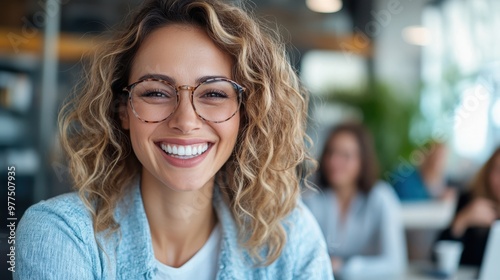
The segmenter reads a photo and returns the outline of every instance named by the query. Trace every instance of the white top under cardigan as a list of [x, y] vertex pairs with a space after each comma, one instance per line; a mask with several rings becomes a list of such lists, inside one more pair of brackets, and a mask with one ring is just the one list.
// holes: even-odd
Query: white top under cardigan
[[216, 279], [216, 275], [218, 270], [218, 266], [217, 262], [219, 258], [220, 245], [222, 234], [220, 227], [220, 224], [217, 224], [212, 231], [208, 239], [199, 251], [184, 264], [178, 268], [169, 266], [166, 265], [157, 260], [158, 266], [158, 272], [154, 278], [154, 280], [189, 280], [193, 279], [200, 280], [211, 280]]
[[326, 239], [330, 256], [336, 256], [344, 259], [344, 265], [339, 275], [344, 279], [400, 279], [406, 269], [407, 261], [406, 245], [403, 226], [400, 216], [401, 212], [399, 202], [391, 186], [384, 182], [378, 182], [367, 195], [358, 193], [350, 205], [344, 221], [340, 221], [340, 215], [335, 193], [331, 188], [326, 190], [306, 193], [303, 200], [317, 220]]

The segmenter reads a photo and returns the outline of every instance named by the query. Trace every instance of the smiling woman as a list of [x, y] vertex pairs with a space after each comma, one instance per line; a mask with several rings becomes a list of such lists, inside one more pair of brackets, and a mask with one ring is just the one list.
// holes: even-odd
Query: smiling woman
[[325, 243], [318, 226], [300, 200], [299, 182], [309, 159], [304, 146], [307, 97], [286, 57], [283, 45], [271, 30], [266, 30], [240, 8], [217, 1], [195, 1], [157, 0], [147, 2], [140, 7], [124, 30], [97, 52], [83, 83], [83, 90], [70, 99], [60, 113], [61, 142], [68, 154], [70, 168], [77, 191], [33, 205], [21, 220], [17, 233], [18, 265], [14, 279], [329, 279], [333, 277]]

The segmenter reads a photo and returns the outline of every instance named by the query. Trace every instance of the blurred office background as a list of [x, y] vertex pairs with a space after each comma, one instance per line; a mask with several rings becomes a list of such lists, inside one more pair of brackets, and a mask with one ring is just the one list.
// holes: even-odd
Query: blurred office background
[[[289, 43], [290, 58], [311, 94], [309, 133], [315, 144], [313, 154], [317, 156], [332, 125], [347, 121], [363, 122], [373, 133], [382, 170], [381, 178], [390, 182], [389, 172], [415, 160], [412, 156], [431, 139], [446, 143], [448, 147], [446, 177], [458, 189], [466, 187], [471, 177], [500, 142], [500, 11], [500, 2], [495, 0], [269, 0], [241, 1], [269, 24], [278, 27]], [[28, 205], [71, 190], [71, 184], [57, 136], [57, 113], [62, 102], [79, 83], [83, 65], [88, 62], [86, 54], [107, 36], [101, 34], [118, 23], [141, 1], [137, 0], [46, 0], [42, 1], [2, 0], [0, 11], [0, 145], [1, 181], [6, 182], [7, 166], [16, 166], [16, 214], [19, 219]], [[451, 218], [451, 210], [444, 210], [441, 220], [429, 221], [411, 205], [405, 216], [408, 231], [435, 231], [446, 226]], [[5, 264], [6, 234], [2, 227], [2, 268]], [[426, 253], [409, 251], [412, 259], [424, 258]], [[0, 196], [6, 206], [5, 187]]]

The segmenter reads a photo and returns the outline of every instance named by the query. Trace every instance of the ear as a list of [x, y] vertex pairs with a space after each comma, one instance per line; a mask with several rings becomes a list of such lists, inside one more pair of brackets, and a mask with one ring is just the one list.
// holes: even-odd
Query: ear
[[122, 102], [119, 106], [119, 116], [121, 123], [122, 128], [126, 130], [129, 130], [130, 128], [129, 118], [128, 111], [127, 103], [126, 102]]

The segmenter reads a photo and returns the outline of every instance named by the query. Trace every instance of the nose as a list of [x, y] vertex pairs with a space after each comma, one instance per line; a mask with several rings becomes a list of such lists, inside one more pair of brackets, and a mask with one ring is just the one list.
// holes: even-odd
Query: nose
[[191, 91], [187, 89], [179, 89], [178, 92], [179, 103], [176, 109], [167, 121], [169, 127], [178, 131], [184, 134], [187, 134], [195, 130], [200, 129], [203, 123], [203, 120], [199, 118], [192, 105], [191, 100]]

